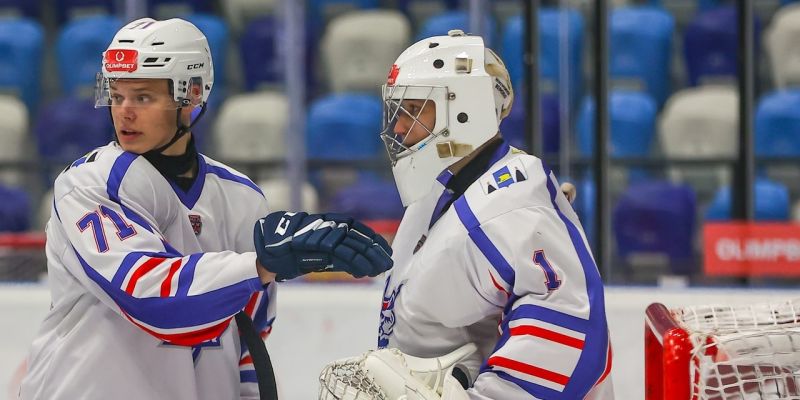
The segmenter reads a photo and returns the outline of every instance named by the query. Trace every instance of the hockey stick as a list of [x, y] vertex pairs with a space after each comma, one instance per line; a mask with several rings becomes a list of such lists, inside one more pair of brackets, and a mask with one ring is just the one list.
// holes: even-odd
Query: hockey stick
[[269, 355], [264, 342], [261, 338], [253, 323], [249, 315], [242, 311], [236, 314], [235, 319], [238, 326], [241, 340], [247, 345], [254, 364], [259, 391], [259, 396], [261, 400], [278, 400], [277, 389], [274, 372]]

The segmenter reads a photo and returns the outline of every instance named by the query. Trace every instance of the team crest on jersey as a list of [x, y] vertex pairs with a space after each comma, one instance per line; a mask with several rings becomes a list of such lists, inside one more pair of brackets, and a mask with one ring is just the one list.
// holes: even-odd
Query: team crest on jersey
[[516, 159], [485, 176], [481, 180], [481, 184], [483, 189], [486, 194], [490, 194], [495, 191], [512, 185], [515, 183], [527, 180], [528, 176], [524, 166], [521, 160]]
[[193, 230], [195, 234], [195, 235], [199, 235], [201, 233], [202, 229], [202, 223], [201, 216], [199, 215], [190, 214], [188, 217]]
[[389, 345], [389, 339], [392, 334], [396, 322], [396, 318], [394, 309], [396, 300], [405, 282], [402, 283], [393, 289], [391, 293], [387, 293], [391, 277], [387, 278], [387, 279], [384, 291], [380, 319], [378, 343], [378, 349], [385, 348]]

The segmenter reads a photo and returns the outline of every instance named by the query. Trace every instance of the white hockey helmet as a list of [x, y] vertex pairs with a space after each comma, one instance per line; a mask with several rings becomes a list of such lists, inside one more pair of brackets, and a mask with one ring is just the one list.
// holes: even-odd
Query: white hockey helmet
[[[451, 30], [448, 35], [428, 38], [413, 44], [398, 57], [391, 69], [387, 82], [383, 87], [384, 123], [381, 135], [392, 163], [393, 173], [403, 204], [407, 206], [427, 194], [436, 178], [444, 169], [468, 155], [497, 134], [500, 122], [510, 111], [514, 94], [508, 73], [501, 59], [490, 49], [485, 46], [482, 37], [465, 35], [461, 30]], [[436, 103], [436, 120], [433, 129], [428, 130], [429, 135], [418, 143], [408, 146], [402, 143], [404, 135], [397, 136], [394, 131], [399, 113], [404, 113], [422, 126], [414, 115], [402, 106], [403, 100], [422, 100]]]
[[213, 66], [210, 49], [205, 35], [192, 23], [176, 18], [160, 21], [149, 18], [142, 18], [129, 23], [117, 32], [102, 58], [102, 71], [98, 75], [95, 97], [95, 106], [111, 106], [109, 84], [116, 79], [169, 79], [177, 108], [193, 105], [189, 88], [193, 84], [198, 84], [202, 91], [202, 103], [207, 102], [214, 81]]

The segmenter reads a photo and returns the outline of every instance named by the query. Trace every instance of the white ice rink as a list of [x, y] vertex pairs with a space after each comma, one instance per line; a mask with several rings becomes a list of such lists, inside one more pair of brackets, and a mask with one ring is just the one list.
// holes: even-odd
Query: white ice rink
[[[281, 400], [307, 400], [316, 398], [318, 371], [330, 360], [357, 354], [375, 346], [381, 286], [300, 284], [281, 286], [278, 296], [278, 315], [272, 335], [267, 344], [275, 367]], [[800, 291], [764, 290], [678, 289], [670, 290], [647, 287], [633, 288], [614, 287], [606, 289], [606, 303], [614, 354], [613, 377], [617, 399], [624, 400], [642, 399], [644, 395], [643, 380], [643, 332], [644, 310], [649, 303], [658, 301], [670, 306], [717, 303], [732, 304], [744, 304], [768, 299], [783, 300], [800, 296]], [[25, 356], [28, 346], [49, 306], [49, 293], [46, 287], [39, 285], [0, 285], [0, 386], [0, 400], [16, 398], [10, 385], [13, 374]]]

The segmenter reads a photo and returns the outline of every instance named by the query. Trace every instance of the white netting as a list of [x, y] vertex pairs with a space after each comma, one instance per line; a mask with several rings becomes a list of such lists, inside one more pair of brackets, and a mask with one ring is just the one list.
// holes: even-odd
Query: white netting
[[771, 399], [800, 399], [800, 298], [788, 302], [742, 306], [730, 306], [726, 305], [689, 307], [672, 311], [675, 319], [681, 323], [689, 334], [693, 346], [689, 377], [692, 381], [693, 399], [712, 400]]
[[339, 360], [327, 365], [320, 374], [319, 379], [320, 383], [319, 396], [319, 400], [389, 400], [381, 389], [369, 375], [364, 368], [365, 356], [359, 356], [343, 360]]

